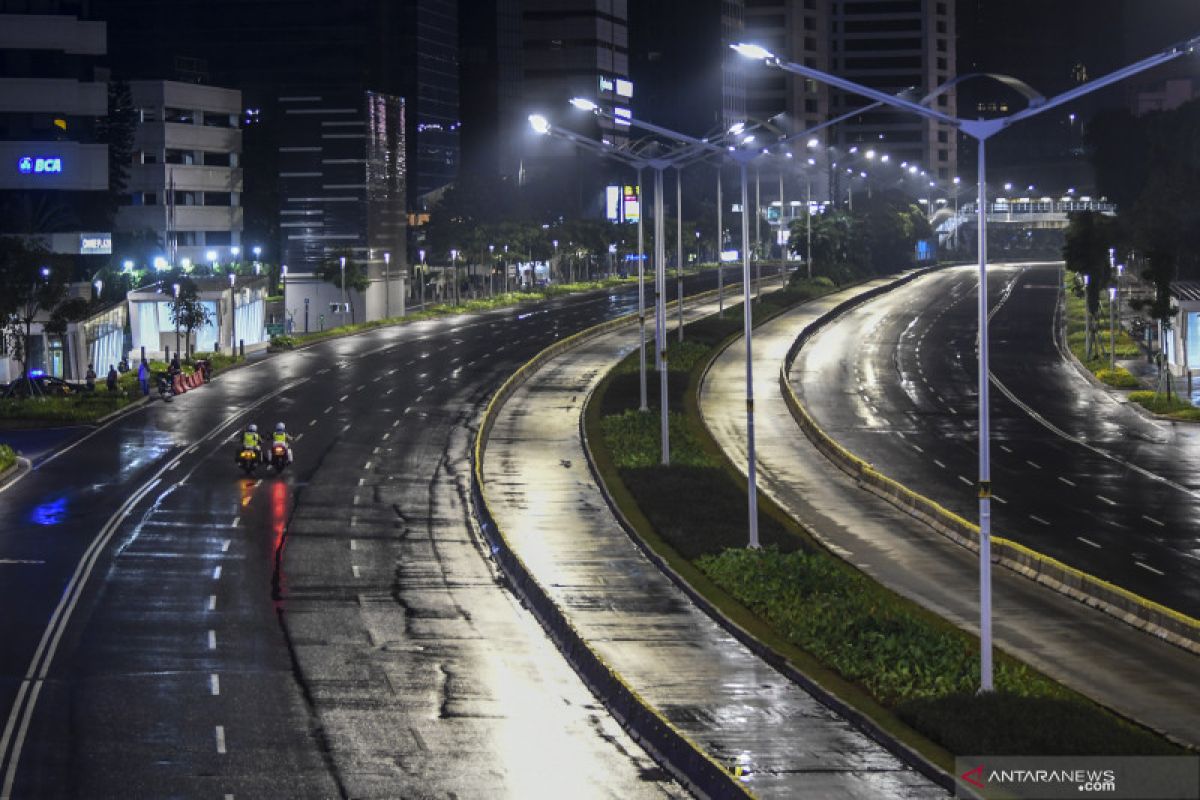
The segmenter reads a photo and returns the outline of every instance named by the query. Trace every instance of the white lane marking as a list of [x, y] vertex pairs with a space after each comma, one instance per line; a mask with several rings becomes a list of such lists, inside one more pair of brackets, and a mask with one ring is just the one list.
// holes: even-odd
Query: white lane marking
[[223, 541], [221, 549], [222, 552], [228, 552], [232, 540], [227, 539]]
[[180, 461], [176, 460], [168, 466], [168, 471], [172, 471], [176, 469], [180, 466]]
[[232, 522], [231, 525], [232, 528], [236, 528], [240, 526], [241, 518], [239, 517], [235, 517]]
[[380, 450], [380, 446], [375, 446], [372, 451], [373, 455], [378, 454]]
[[355, 391], [361, 391], [366, 388], [365, 384], [358, 386]]
[[[357, 516], [352, 514], [350, 520], [350, 527], [357, 527]], [[354, 502], [357, 503], [357, 496]]]
[[398, 427], [400, 423], [400, 419], [397, 419], [393, 421], [392, 426], [393, 428]]
[[354, 578], [360, 578], [360, 569], [358, 565], [352, 565], [352, 571]]
[[222, 572], [222, 566], [219, 565], [214, 567], [212, 575], [212, 580], [219, 580], [221, 576]]
[[210, 694], [213, 696], [219, 696], [220, 692], [220, 684], [219, 675], [213, 672], [210, 676]]
[[349, 539], [349, 549], [353, 551], [357, 549], [357, 541], [354, 539]]
[[974, 485], [972, 481], [968, 478], [959, 474], [958, 479], [968, 486]]
[[317, 424], [317, 420], [313, 419], [308, 423], [309, 427], [315, 426]]
[[319, 370], [317, 374], [319, 374], [319, 375], [328, 373], [330, 370], [330, 368], [326, 368]]
[[343, 402], [347, 400], [349, 396], [349, 394], [345, 394], [339, 398], [339, 402]]
[[915, 444], [911, 444], [911, 445], [915, 451], [923, 453], [924, 449], [919, 446]]
[[997, 495], [992, 495], [992, 499], [1002, 504], [1007, 504], [1007, 501], [1005, 500], [1001, 497]]
[[210, 611], [215, 611], [216, 609], [217, 595], [210, 595], [208, 599], [208, 604], [207, 609]]
[[959, 412], [952, 406], [951, 406], [949, 407], [948, 408], [949, 412], [954, 415], [958, 415]]
[[946, 468], [945, 464], [944, 464], [938, 460], [934, 459], [933, 463], [939, 467], [944, 469]]
[[1004, 451], [1005, 453], [1012, 454], [1014, 451], [1010, 448], [1004, 445], [999, 445], [1000, 449]]
[[394, 388], [390, 388], [384, 392], [385, 396], [388, 395], [392, 394], [394, 390]]
[[347, 423], [347, 424], [343, 426], [342, 431], [344, 433], [348, 431], [351, 427], [351, 423]]
[[1058, 480], [1063, 483], [1069, 486], [1074, 487], [1078, 484], [1062, 476], [1058, 476]]
[[299, 441], [303, 438], [305, 434], [303, 433], [299, 433], [294, 437], [295, 441]]
[[0, 565], [41, 565], [47, 563], [43, 560], [15, 559], [0, 559]]
[[194, 452], [198, 449], [199, 445], [195, 444], [186, 450], [184, 454], [186, 455], [190, 454]]
[[372, 382], [378, 382], [384, 376], [378, 376], [374, 378], [373, 377]]
[[1049, 526], [1050, 524], [1049, 522], [1035, 515], [1029, 514], [1029, 518], [1045, 526]]
[[1143, 514], [1141, 518], [1157, 526], [1161, 527], [1165, 527], [1165, 523], [1162, 522], [1152, 517]]
[[225, 733], [224, 726], [219, 725], [215, 727], [216, 748], [217, 754], [226, 754], [226, 748]]
[[1118, 504], [1117, 502], [1111, 499], [1101, 495], [1096, 495], [1097, 499], [1111, 506], [1117, 506]]
[[1030, 460], [1026, 460], [1026, 463], [1030, 466], [1036, 469], [1042, 469], [1042, 467], [1038, 464]]
[[332, 404], [326, 408], [323, 413], [327, 414], [331, 412], [333, 408]]
[[372, 467], [372, 461], [368, 460], [365, 464], [363, 468], [365, 470], [370, 470]]
[[360, 478], [358, 479], [358, 483], [357, 485], [361, 487], [365, 484], [365, 480], [364, 478]]
[[1136, 565], [1144, 569], [1161, 576], [1165, 575], [1165, 573], [1155, 568], [1143, 563], [1139, 561], [1135, 561]]
[[1084, 537], [1079, 536], [1075, 537], [1080, 541], [1094, 548], [1101, 549], [1101, 545]]
[[215, 650], [217, 646], [216, 632], [211, 628], [208, 632], [208, 649]]
[[390, 432], [385, 432], [380, 439], [385, 441], [389, 439], [391, 434]]

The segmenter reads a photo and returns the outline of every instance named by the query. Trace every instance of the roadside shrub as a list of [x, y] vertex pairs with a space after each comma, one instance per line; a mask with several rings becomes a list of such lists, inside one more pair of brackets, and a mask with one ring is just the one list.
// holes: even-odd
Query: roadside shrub
[[1118, 388], [1135, 388], [1141, 385], [1139, 380], [1123, 367], [1117, 367], [1114, 371], [1106, 368], [1098, 370], [1096, 374], [1098, 379], [1110, 386]]
[[[649, 467], [659, 465], [661, 458], [660, 414], [628, 410], [621, 413], [604, 417], [601, 422], [601, 429], [615, 465], [619, 468]], [[669, 413], [668, 420], [672, 465], [715, 466], [688, 429], [684, 415], [677, 413]]]
[[289, 335], [278, 335], [270, 337], [269, 346], [274, 349], [293, 349], [296, 345], [296, 339]]
[[2, 473], [10, 467], [16, 462], [16, 455], [10, 446], [4, 444], [0, 444], [0, 473]]
[[1128, 399], [1146, 408], [1154, 413], [1166, 415], [1183, 420], [1200, 420], [1200, 408], [1196, 407], [1186, 399], [1176, 394], [1172, 394], [1168, 400], [1167, 394], [1146, 390], [1130, 392]]

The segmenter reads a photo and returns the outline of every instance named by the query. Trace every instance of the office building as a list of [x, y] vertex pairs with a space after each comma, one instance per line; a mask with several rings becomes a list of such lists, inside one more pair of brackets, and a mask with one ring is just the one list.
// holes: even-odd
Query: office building
[[243, 104], [240, 91], [172, 81], [131, 81], [130, 90], [138, 120], [126, 197], [117, 215], [117, 230], [129, 233], [151, 232], [161, 243], [168, 262], [176, 264], [205, 262], [215, 253], [219, 262], [241, 261], [243, 215], [241, 199], [243, 187], [241, 153], [242, 134], [238, 127]]
[[[56, 252], [99, 254], [110, 252], [109, 234], [67, 230], [67, 225], [99, 221], [94, 211], [99, 195], [109, 189], [108, 147], [98, 140], [97, 119], [107, 115], [107, 83], [94, 79], [96, 67], [106, 51], [105, 24], [57, 14], [0, 14], [0, 210], [0, 231], [43, 235]], [[58, 210], [52, 214], [34, 214], [29, 207], [35, 204]]]
[[[307, 304], [310, 317], [308, 330], [400, 314], [405, 293], [406, 195], [405, 105], [402, 98], [370, 91], [361, 93], [289, 95], [276, 98], [284, 122], [279, 143], [279, 181], [283, 263], [288, 266], [284, 306], [299, 327]], [[342, 257], [367, 267], [371, 286], [364, 292], [347, 291], [350, 309], [332, 307], [342, 303], [341, 288], [322, 280], [317, 274], [323, 266]]]

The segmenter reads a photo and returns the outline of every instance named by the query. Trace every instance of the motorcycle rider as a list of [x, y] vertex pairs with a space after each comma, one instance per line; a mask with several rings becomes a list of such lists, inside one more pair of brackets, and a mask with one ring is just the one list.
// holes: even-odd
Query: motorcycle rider
[[262, 446], [262, 442], [256, 424], [250, 423], [242, 434], [242, 449], [252, 449], [259, 453], [259, 460], [265, 462]]
[[287, 454], [287, 463], [290, 465], [293, 459], [293, 454], [291, 444], [292, 438], [286, 431], [286, 427], [284, 422], [281, 421], [276, 424], [272, 438], [272, 443], [275, 444], [281, 443], [285, 446]]

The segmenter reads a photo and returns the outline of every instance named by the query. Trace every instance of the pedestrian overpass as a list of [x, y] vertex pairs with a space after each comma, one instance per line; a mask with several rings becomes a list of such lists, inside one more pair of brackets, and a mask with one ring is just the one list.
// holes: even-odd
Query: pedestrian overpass
[[[1116, 205], [1105, 201], [1099, 201], [1084, 197], [1056, 199], [1046, 197], [1038, 199], [1025, 198], [1015, 199], [1000, 199], [987, 206], [987, 225], [1024, 230], [1061, 230], [1067, 227], [1070, 214], [1085, 211], [1092, 211], [1111, 216], [1116, 215]], [[941, 246], [958, 239], [960, 227], [967, 225], [973, 231], [977, 222], [976, 203], [961, 206], [957, 211], [951, 211], [939, 221], [935, 216], [935, 230]]]

